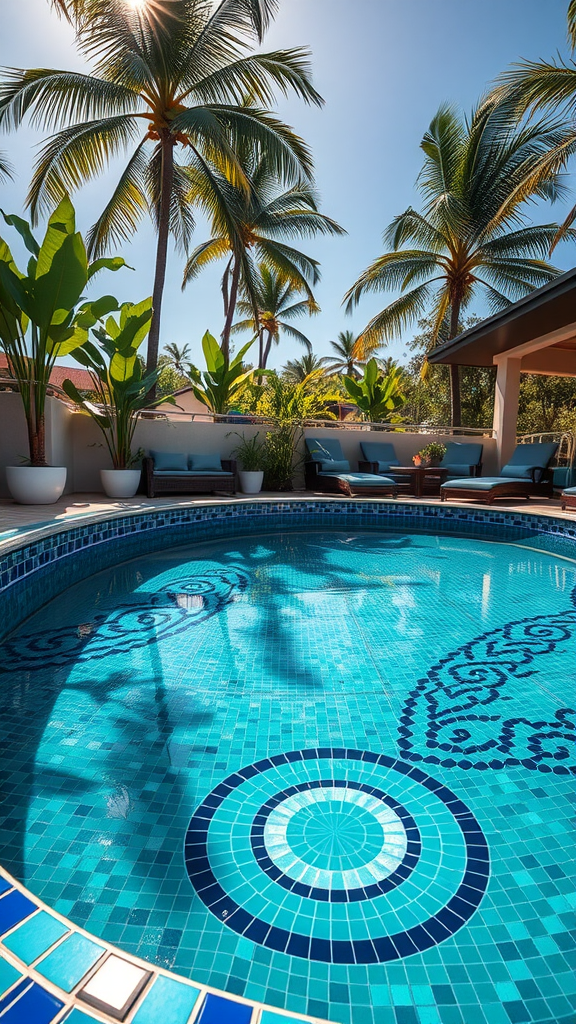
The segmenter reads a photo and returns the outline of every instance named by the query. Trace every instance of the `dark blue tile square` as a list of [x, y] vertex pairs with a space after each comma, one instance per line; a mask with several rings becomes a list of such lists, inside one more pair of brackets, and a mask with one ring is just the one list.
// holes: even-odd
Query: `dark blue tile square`
[[20, 892], [15, 890], [0, 900], [0, 935], [8, 931], [17, 924], [38, 909], [34, 903]]
[[[2, 1016], [2, 1024], [49, 1024], [62, 1009], [64, 1004], [46, 991], [39, 985], [31, 982], [28, 987], [24, 990], [16, 1002], [2, 1012], [2, 1004], [0, 1004], [0, 1012]], [[8, 1004], [14, 997], [14, 990], [8, 998]]]
[[197, 1019], [197, 1024], [250, 1024], [253, 1008], [213, 994], [208, 994]]
[[532, 1020], [532, 1015], [528, 1009], [522, 1001], [517, 1000], [515, 1001], [502, 1003], [509, 1017], [512, 1024], [523, 1024]]

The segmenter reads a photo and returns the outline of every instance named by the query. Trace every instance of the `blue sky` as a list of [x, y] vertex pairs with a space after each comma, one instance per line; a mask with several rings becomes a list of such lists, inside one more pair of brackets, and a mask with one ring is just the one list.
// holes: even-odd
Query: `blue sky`
[[[322, 281], [316, 292], [323, 313], [300, 325], [313, 342], [318, 355], [329, 353], [329, 341], [343, 328], [361, 329], [372, 314], [385, 305], [385, 297], [365, 299], [352, 318], [343, 314], [342, 295], [368, 263], [382, 251], [381, 232], [395, 215], [419, 200], [413, 186], [421, 164], [420, 140], [439, 104], [448, 101], [469, 110], [493, 78], [518, 57], [545, 58], [565, 49], [565, 0], [280, 0], [280, 12], [264, 43], [263, 49], [305, 44], [312, 48], [315, 83], [327, 102], [322, 110], [311, 109], [294, 99], [278, 103], [278, 110], [309, 142], [314, 152], [323, 210], [347, 228], [347, 237], [303, 242], [303, 248], [322, 262]], [[81, 67], [70, 30], [50, 11], [48, 0], [4, 0], [0, 46], [0, 64], [14, 66]], [[223, 320], [220, 290], [220, 266], [205, 272], [185, 293], [181, 292], [182, 257], [171, 253], [162, 323], [162, 343], [190, 344], [193, 355], [200, 360], [200, 340], [206, 327], [218, 336]], [[151, 292], [154, 261], [154, 235], [149, 223], [144, 223], [134, 242], [122, 247], [121, 253], [136, 270], [99, 279], [99, 290], [115, 293], [121, 299], [140, 299]], [[7, 151], [19, 174], [15, 183], [1, 186], [1, 206], [9, 212], [22, 212], [35, 144], [42, 136], [26, 127], [16, 134], [0, 137], [0, 148]], [[88, 228], [107, 199], [119, 168], [114, 168], [75, 197], [81, 230]], [[295, 342], [283, 342], [272, 355], [275, 366], [303, 352]], [[575, 263], [572, 245], [565, 245], [556, 251], [555, 264], [566, 270]], [[534, 212], [539, 222], [562, 217], [561, 207]], [[208, 237], [206, 225], [199, 220], [194, 244]], [[389, 353], [402, 358], [404, 346], [402, 340], [389, 346]]]

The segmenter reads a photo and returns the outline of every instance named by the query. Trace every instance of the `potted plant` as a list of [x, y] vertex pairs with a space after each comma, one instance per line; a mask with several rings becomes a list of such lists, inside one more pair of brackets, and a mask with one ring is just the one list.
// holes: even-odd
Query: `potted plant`
[[239, 472], [241, 489], [244, 494], [257, 494], [261, 491], [266, 461], [266, 441], [260, 441], [259, 433], [248, 439], [236, 432], [236, 436], [240, 437], [240, 441], [231, 454], [240, 461], [242, 468]]
[[103, 327], [93, 331], [100, 348], [88, 341], [79, 349], [72, 352], [73, 357], [90, 371], [94, 387], [95, 402], [83, 399], [70, 379], [66, 379], [62, 386], [68, 396], [91, 415], [103, 433], [114, 468], [100, 471], [102, 486], [108, 496], [114, 498], [128, 498], [134, 496], [140, 483], [141, 469], [135, 467], [143, 455], [142, 450], [132, 451], [132, 444], [137, 422], [143, 410], [168, 402], [175, 404], [173, 396], [165, 395], [150, 402], [149, 396], [158, 379], [161, 367], [146, 375], [137, 350], [149, 333], [152, 314], [152, 300], [149, 298], [137, 304], [125, 303], [120, 307], [118, 320], [110, 314]]
[[0, 343], [7, 357], [9, 369], [16, 382], [23, 405], [29, 441], [29, 464], [6, 467], [7, 485], [16, 501], [26, 504], [48, 504], [57, 501], [65, 488], [67, 467], [51, 467], [46, 462], [45, 408], [50, 378], [56, 359], [80, 348], [88, 340], [88, 328], [115, 306], [115, 300], [105, 297], [95, 302], [79, 304], [89, 280], [101, 269], [117, 270], [126, 264], [122, 258], [103, 258], [88, 264], [86, 249], [81, 236], [75, 229], [75, 211], [69, 199], [64, 197], [50, 218], [42, 244], [37, 242], [27, 222], [14, 215], [3, 215], [5, 222], [19, 233], [31, 256], [25, 273], [17, 268], [8, 244], [0, 237]]
[[438, 442], [431, 442], [420, 450], [413, 458], [414, 465], [418, 466], [422, 465], [427, 466], [438, 466], [442, 460], [447, 450], [446, 445]]

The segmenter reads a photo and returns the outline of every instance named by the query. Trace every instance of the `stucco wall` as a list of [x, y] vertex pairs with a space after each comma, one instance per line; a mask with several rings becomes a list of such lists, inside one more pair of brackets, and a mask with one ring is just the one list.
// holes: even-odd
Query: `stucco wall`
[[[48, 398], [47, 411], [47, 458], [52, 465], [66, 465], [68, 469], [67, 492], [96, 492], [100, 490], [99, 469], [111, 467], [111, 462], [101, 434], [94, 422], [86, 415], [69, 411], [63, 403]], [[262, 426], [180, 421], [141, 420], [136, 428], [135, 447], [185, 453], [199, 452], [217, 453], [226, 458], [238, 442], [237, 432], [249, 437], [260, 432], [264, 434], [267, 428]], [[360, 440], [387, 440], [394, 444], [399, 460], [409, 465], [412, 455], [433, 438], [427, 435], [398, 432], [367, 431], [359, 429], [311, 428], [306, 431], [307, 436], [339, 438], [345, 456], [355, 470], [360, 454]], [[27, 439], [24, 419], [19, 398], [16, 394], [0, 393], [0, 487], [2, 495], [7, 495], [4, 468], [7, 464], [20, 464], [18, 456], [27, 454]], [[497, 469], [495, 440], [484, 437], [484, 475], [492, 475]], [[449, 441], [451, 437], [434, 435], [433, 440]], [[457, 439], [463, 442], [479, 440], [462, 436]]]

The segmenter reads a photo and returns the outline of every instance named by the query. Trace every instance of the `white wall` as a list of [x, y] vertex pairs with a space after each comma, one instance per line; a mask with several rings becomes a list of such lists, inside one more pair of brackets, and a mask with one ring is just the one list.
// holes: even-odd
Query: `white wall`
[[[68, 469], [67, 492], [96, 492], [100, 490], [99, 469], [112, 466], [101, 432], [88, 415], [71, 411], [62, 403], [53, 399], [47, 399], [47, 459], [51, 465], [66, 465]], [[217, 453], [227, 458], [239, 440], [235, 432], [249, 437], [267, 430], [265, 426], [179, 421], [173, 422], [143, 419], [139, 421], [135, 436], [135, 447], [185, 453]], [[399, 460], [404, 464], [410, 464], [411, 457], [430, 440], [449, 442], [450, 436], [414, 434], [400, 432], [366, 431], [359, 426], [355, 429], [319, 428], [306, 429], [306, 435], [318, 438], [339, 438], [345, 456], [355, 470], [360, 456], [360, 440], [389, 441], [394, 444]], [[18, 455], [27, 455], [28, 448], [25, 422], [18, 394], [0, 393], [0, 494], [7, 496], [3, 466], [19, 463]], [[457, 441], [481, 441], [484, 445], [484, 475], [492, 475], [497, 471], [495, 439], [460, 436]]]

